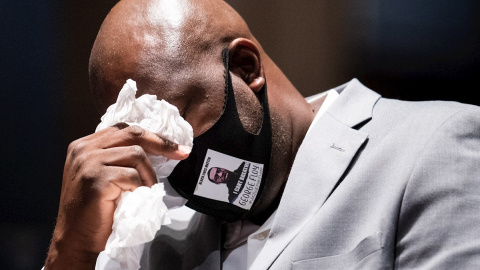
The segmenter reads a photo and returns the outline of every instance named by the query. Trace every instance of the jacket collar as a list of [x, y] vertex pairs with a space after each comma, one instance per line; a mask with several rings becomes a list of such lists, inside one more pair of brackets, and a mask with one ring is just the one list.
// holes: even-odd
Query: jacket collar
[[381, 96], [377, 93], [367, 88], [356, 79], [352, 79], [351, 81], [335, 88], [334, 89], [341, 94], [328, 110], [329, 114], [340, 122], [349, 127], [353, 127], [372, 118], [373, 109], [375, 104]]
[[355, 129], [359, 124], [367, 122], [372, 116], [373, 107], [381, 96], [362, 85], [356, 78], [347, 83], [334, 89], [341, 94], [315, 125], [311, 126], [309, 133], [305, 138], [298, 151], [295, 159], [268, 239], [264, 247], [253, 264], [251, 269], [268, 269], [286, 247], [324, 203], [334, 189], [360, 148], [367, 140], [369, 134]]

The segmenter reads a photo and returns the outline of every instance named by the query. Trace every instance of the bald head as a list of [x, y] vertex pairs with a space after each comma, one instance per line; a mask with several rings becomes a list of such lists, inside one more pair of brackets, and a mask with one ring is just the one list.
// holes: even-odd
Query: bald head
[[180, 89], [176, 83], [180, 81], [184, 82], [199, 76], [206, 75], [222, 62], [219, 60], [221, 50], [236, 38], [241, 37], [253, 39], [248, 27], [242, 18], [228, 5], [222, 0], [122, 0], [114, 7], [103, 22], [91, 52], [89, 71], [91, 84], [97, 106], [103, 112], [107, 106], [114, 103], [116, 94], [129, 77], [139, 82], [139, 89], [160, 88], [176, 87]]

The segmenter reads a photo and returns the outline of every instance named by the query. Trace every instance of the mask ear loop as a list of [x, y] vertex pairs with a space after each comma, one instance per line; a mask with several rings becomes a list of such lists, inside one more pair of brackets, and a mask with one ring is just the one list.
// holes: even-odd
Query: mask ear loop
[[229, 85], [228, 80], [229, 82], [228, 77], [230, 76], [229, 65], [229, 52], [228, 48], [224, 48], [222, 52], [222, 60], [224, 67], [224, 79], [225, 83], [224, 90], [225, 99], [224, 100], [224, 104], [222, 110], [222, 117], [225, 112], [226, 109], [229, 96], [228, 93], [228, 88]]
[[[222, 109], [222, 114], [219, 118], [215, 123], [219, 121], [226, 114], [230, 114], [236, 122], [235, 124], [239, 124], [245, 132], [252, 134], [257, 136], [264, 132], [264, 123], [265, 119], [269, 120], [270, 118], [269, 110], [268, 105], [268, 98], [266, 94], [266, 79], [265, 84], [262, 88], [257, 94], [257, 98], [261, 105], [262, 120], [262, 124], [260, 128], [256, 133], [251, 133], [246, 130], [241, 122], [236, 103], [229, 67], [229, 52], [228, 48], [224, 48], [222, 52], [222, 60], [224, 65], [225, 71], [224, 75], [225, 85], [225, 98], [224, 105]], [[229, 104], [229, 106], [226, 105]]]
[[239, 116], [234, 93], [229, 66], [229, 51], [226, 47], [222, 52], [223, 63], [225, 70], [224, 78], [225, 82], [225, 100], [222, 114], [217, 121], [222, 121], [219, 119], [231, 116], [231, 120], [233, 120], [236, 122], [233, 124], [241, 126], [244, 131], [247, 132], [244, 128]]

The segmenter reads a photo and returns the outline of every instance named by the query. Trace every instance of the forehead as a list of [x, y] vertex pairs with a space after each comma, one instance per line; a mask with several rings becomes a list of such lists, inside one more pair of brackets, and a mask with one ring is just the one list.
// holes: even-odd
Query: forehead
[[[187, 16], [190, 6], [182, 4], [184, 1], [121, 1], [109, 12], [100, 29], [91, 52], [90, 65], [92, 90], [100, 87], [101, 101], [100, 108], [105, 109], [116, 100], [116, 96], [127, 79], [134, 79], [139, 86], [139, 94], [148, 93], [166, 96], [160, 98], [171, 99], [176, 95], [188, 97], [188, 93], [177, 87], [174, 91], [169, 91], [169, 85], [178, 86], [183, 81], [189, 83], [196, 73], [202, 69], [195, 70], [200, 63], [211, 65], [208, 54], [201, 50], [202, 44], [198, 38], [192, 42], [191, 37], [196, 35], [189, 34], [190, 29], [199, 29], [203, 27], [187, 27], [191, 16]], [[195, 76], [201, 79], [205, 74]], [[93, 91], [95, 95], [98, 91]]]
[[214, 167], [212, 167], [210, 171], [209, 177], [210, 179], [214, 179], [216, 172], [217, 174], [218, 168]]

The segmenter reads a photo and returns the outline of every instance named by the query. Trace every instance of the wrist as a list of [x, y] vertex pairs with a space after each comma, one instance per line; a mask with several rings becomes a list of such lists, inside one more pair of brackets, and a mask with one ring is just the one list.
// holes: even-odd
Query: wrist
[[73, 241], [71, 241], [64, 239], [52, 239], [45, 264], [45, 270], [64, 269], [95, 269], [96, 260], [98, 256], [98, 253], [85, 251], [73, 245]]

